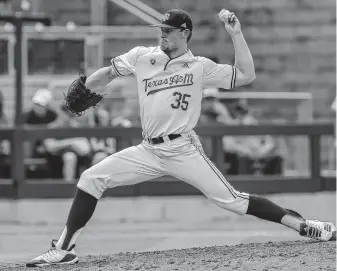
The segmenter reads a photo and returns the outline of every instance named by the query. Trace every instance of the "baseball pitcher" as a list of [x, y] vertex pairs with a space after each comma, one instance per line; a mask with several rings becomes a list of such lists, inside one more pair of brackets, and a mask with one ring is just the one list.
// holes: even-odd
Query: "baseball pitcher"
[[188, 43], [192, 36], [193, 27], [190, 15], [182, 10], [174, 9], [165, 13], [161, 23], [154, 26], [161, 30], [160, 43], [158, 47], [136, 47], [124, 54], [112, 59], [110, 67], [103, 67], [88, 77], [80, 76], [70, 87], [65, 101], [69, 110], [79, 115], [88, 108], [95, 105], [103, 98], [104, 88], [109, 82], [117, 77], [121, 77], [113, 87], [121, 88], [134, 83], [138, 89], [141, 120], [144, 140], [141, 144], [127, 148], [106, 158], [99, 163], [86, 170], [81, 176], [77, 186], [77, 192], [70, 210], [66, 224], [61, 235], [57, 240], [53, 240], [51, 249], [26, 263], [28, 267], [64, 264], [73, 264], [79, 262], [74, 250], [76, 241], [95, 210], [97, 202], [107, 188], [139, 183], [166, 175], [175, 177], [197, 188], [208, 198], [222, 208], [240, 215], [252, 215], [265, 220], [282, 224], [308, 237], [323, 241], [336, 240], [336, 228], [332, 223], [305, 219], [295, 211], [285, 209], [262, 197], [237, 191], [206, 156], [198, 137], [193, 130], [200, 116], [202, 95], [202, 89], [212, 87], [229, 89], [251, 83], [255, 78], [255, 71], [252, 56], [242, 33], [240, 23], [235, 14], [224, 9], [219, 13], [219, 17], [233, 41], [235, 52], [235, 65], [217, 64], [204, 57], [196, 57], [188, 48]]

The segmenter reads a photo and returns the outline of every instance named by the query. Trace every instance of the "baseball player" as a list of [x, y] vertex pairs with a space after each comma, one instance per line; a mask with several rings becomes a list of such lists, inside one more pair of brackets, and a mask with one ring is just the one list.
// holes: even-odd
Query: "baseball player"
[[[118, 186], [135, 184], [166, 175], [175, 177], [197, 188], [208, 198], [220, 207], [240, 215], [249, 214], [265, 220], [282, 224], [308, 237], [324, 241], [336, 240], [336, 227], [330, 222], [307, 220], [294, 211], [285, 209], [262, 197], [237, 191], [233, 187], [205, 155], [198, 137], [193, 130], [199, 118], [203, 89], [211, 87], [229, 89], [251, 83], [256, 78], [252, 56], [242, 33], [240, 22], [234, 14], [224, 9], [219, 13], [219, 17], [233, 41], [235, 52], [235, 66], [216, 63], [204, 57], [195, 57], [187, 46], [192, 34], [193, 27], [190, 15], [184, 11], [175, 9], [165, 13], [161, 24], [155, 26], [161, 30], [160, 43], [158, 47], [135, 47], [127, 53], [111, 59], [111, 66], [101, 68], [83, 81], [87, 90], [98, 92], [105, 91], [104, 86], [116, 77], [122, 77], [114, 87], [117, 88], [136, 83], [138, 87], [141, 120], [144, 140], [140, 145], [130, 147], [112, 155], [88, 169], [82, 174], [77, 186], [77, 191], [64, 229], [58, 240], [53, 240], [51, 249], [37, 257], [27, 262], [26, 266], [30, 267], [63, 264], [73, 264], [79, 261], [74, 250], [76, 241], [95, 210], [96, 204], [106, 189]], [[69, 108], [76, 112], [80, 111], [73, 106], [69, 97]], [[81, 84], [77, 82], [74, 88], [79, 90]], [[85, 104], [92, 104], [89, 100]]]

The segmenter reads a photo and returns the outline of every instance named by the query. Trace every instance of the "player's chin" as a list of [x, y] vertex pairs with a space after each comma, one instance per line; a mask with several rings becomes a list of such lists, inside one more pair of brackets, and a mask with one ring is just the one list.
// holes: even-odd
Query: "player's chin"
[[169, 51], [169, 49], [167, 45], [162, 43], [160, 45], [161, 50], [165, 52]]
[[166, 52], [170, 51], [170, 48], [168, 44], [166, 43], [168, 42], [160, 42], [160, 47], [162, 51]]

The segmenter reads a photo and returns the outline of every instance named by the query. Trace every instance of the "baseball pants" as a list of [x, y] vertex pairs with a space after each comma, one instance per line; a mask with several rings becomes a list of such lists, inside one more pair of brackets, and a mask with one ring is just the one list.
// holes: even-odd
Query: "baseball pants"
[[164, 143], [153, 145], [144, 140], [141, 144], [127, 148], [110, 156], [83, 172], [78, 183], [77, 187], [86, 192], [99, 199], [107, 188], [140, 183], [146, 181], [166, 175], [172, 176], [185, 182], [197, 188], [208, 198], [216, 204], [223, 208], [241, 215], [246, 214], [249, 201], [249, 194], [238, 192], [233, 188], [210, 160], [206, 156], [203, 151], [202, 146], [197, 135], [192, 131], [172, 140], [164, 136]]

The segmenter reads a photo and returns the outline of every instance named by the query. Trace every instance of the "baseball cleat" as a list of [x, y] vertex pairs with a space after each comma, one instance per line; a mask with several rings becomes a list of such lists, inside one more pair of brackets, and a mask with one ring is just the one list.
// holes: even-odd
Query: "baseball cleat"
[[301, 236], [306, 236], [310, 238], [322, 241], [335, 241], [336, 239], [336, 227], [333, 223], [329, 222], [324, 222], [316, 220], [306, 220], [305, 222], [301, 223], [300, 230], [300, 232], [299, 232]]
[[67, 250], [57, 249], [55, 245], [57, 240], [53, 240], [52, 243], [52, 248], [50, 249], [46, 252], [35, 258], [31, 260], [26, 263], [26, 267], [40, 267], [54, 265], [62, 265], [73, 264], [77, 263], [79, 259], [78, 258], [74, 250], [75, 245], [73, 245]]

